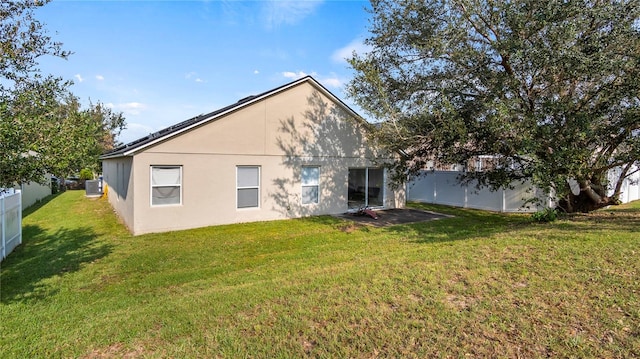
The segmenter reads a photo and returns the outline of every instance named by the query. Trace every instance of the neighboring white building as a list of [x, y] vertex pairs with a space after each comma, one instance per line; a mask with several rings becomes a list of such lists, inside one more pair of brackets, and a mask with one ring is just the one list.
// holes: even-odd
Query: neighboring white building
[[47, 182], [44, 185], [39, 183], [33, 182], [16, 186], [16, 190], [17, 189], [21, 190], [22, 194], [22, 202], [23, 210], [39, 202], [52, 194], [51, 185], [51, 177], [53, 177], [49, 174], [45, 176]]

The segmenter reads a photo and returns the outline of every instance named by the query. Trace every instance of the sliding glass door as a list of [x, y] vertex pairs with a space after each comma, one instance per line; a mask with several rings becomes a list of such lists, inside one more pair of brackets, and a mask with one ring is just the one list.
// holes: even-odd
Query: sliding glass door
[[375, 207], [382, 207], [384, 204], [384, 169], [380, 168], [349, 168], [348, 185], [349, 189], [348, 198], [348, 205], [349, 209], [356, 209], [364, 206]]

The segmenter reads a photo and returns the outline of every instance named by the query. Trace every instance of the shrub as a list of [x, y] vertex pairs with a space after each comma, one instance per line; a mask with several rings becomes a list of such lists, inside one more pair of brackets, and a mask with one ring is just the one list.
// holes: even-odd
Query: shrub
[[79, 178], [82, 180], [91, 180], [94, 178], [93, 171], [87, 168], [85, 168], [81, 170], [79, 174]]
[[556, 209], [552, 208], [546, 208], [546, 209], [539, 211], [536, 212], [532, 214], [532, 218], [534, 221], [542, 223], [551, 222], [555, 221], [558, 217], [558, 212]]

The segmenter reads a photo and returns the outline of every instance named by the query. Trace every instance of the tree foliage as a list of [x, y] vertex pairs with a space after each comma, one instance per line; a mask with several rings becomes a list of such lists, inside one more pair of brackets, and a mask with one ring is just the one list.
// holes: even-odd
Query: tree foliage
[[[32, 82], [38, 72], [37, 59], [44, 55], [49, 55], [67, 58], [71, 53], [63, 50], [60, 42], [53, 41], [42, 24], [34, 16], [33, 10], [49, 2], [49, 0], [40, 1], [26, 0], [18, 0], [14, 1], [4, 1], [0, 3], [0, 77], [15, 83]], [[0, 85], [3, 89], [7, 82], [3, 81]]]
[[115, 138], [125, 126], [124, 118], [99, 102], [95, 104], [90, 103], [88, 109], [81, 109], [79, 100], [68, 91], [71, 82], [49, 75], [43, 75], [38, 68], [38, 59], [44, 55], [66, 58], [71, 54], [63, 49], [60, 42], [53, 41], [42, 24], [34, 16], [34, 9], [49, 2], [25, 0], [0, 2], [0, 187], [9, 187], [17, 183], [36, 181], [42, 182], [47, 171], [63, 178], [84, 168], [97, 169], [99, 154], [114, 147]]
[[[372, 4], [371, 37], [365, 41], [373, 50], [363, 55], [354, 55], [350, 62], [357, 74], [348, 86], [349, 93], [362, 108], [381, 122], [377, 136], [380, 143], [404, 155], [395, 166], [398, 173], [414, 175], [431, 161], [465, 164], [481, 155], [491, 155], [496, 165], [484, 171], [466, 173], [464, 178], [477, 180], [480, 185], [496, 188], [508, 185], [514, 181], [530, 179], [537, 186], [555, 193], [567, 211], [587, 211], [615, 202], [615, 197], [607, 197], [607, 171], [620, 166], [630, 175], [640, 156], [640, 2], [627, 0], [623, 1], [450, 0], [402, 1], [374, 0]], [[580, 184], [580, 194], [573, 195], [567, 182], [575, 180]]]
[[98, 172], [99, 168], [98, 157], [103, 153], [114, 148], [115, 138], [125, 126], [124, 119], [121, 113], [115, 113], [109, 108], [100, 103], [92, 104], [86, 109], [82, 109], [78, 98], [68, 93], [65, 98], [60, 100], [57, 107], [54, 111], [55, 121], [49, 121], [39, 130], [42, 135], [41, 150], [45, 158], [45, 166], [47, 171], [63, 178], [70, 174], [79, 173], [84, 167]]

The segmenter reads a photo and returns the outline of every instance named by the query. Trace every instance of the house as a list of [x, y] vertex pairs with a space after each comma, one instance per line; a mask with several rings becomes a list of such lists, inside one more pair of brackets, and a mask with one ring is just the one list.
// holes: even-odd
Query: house
[[365, 205], [375, 208], [397, 208], [405, 205], [405, 190], [389, 186], [387, 169], [382, 166], [392, 156], [378, 150], [365, 136], [369, 124], [312, 77], [306, 77], [261, 94], [244, 98], [236, 103], [213, 112], [195, 117], [108, 152], [102, 156], [104, 180], [109, 202], [134, 235], [234, 223], [273, 220], [307, 216], [344, 213], [350, 209]]

